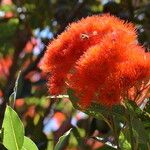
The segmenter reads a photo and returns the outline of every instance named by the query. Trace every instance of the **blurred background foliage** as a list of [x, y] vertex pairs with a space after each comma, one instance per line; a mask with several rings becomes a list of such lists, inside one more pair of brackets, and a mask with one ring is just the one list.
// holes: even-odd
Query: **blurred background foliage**
[[[150, 49], [150, 0], [31, 0], [0, 0], [0, 127], [1, 127], [4, 110], [6, 104], [9, 100], [9, 97], [13, 91], [17, 74], [21, 70], [17, 92], [17, 97], [15, 105], [15, 109], [25, 125], [25, 134], [33, 140], [40, 150], [52, 150], [59, 138], [61, 136], [72, 127], [78, 125], [79, 129], [78, 132], [73, 132], [63, 145], [62, 149], [70, 150], [85, 149], [93, 149], [91, 150], [105, 149], [102, 143], [90, 137], [101, 135], [109, 133], [109, 128], [105, 122], [94, 119], [74, 109], [67, 97], [59, 97], [61, 98], [50, 97], [46, 85], [46, 75], [42, 73], [39, 67], [41, 59], [48, 43], [65, 29], [68, 24], [81, 18], [89, 15], [105, 13], [109, 13], [136, 24], [139, 42], [149, 51]], [[82, 137], [82, 141], [78, 140], [78, 137]]]

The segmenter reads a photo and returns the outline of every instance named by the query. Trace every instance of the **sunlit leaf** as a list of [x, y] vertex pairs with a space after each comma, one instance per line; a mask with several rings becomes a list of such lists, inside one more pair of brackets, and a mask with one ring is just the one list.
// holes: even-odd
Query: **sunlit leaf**
[[37, 146], [35, 144], [30, 138], [26, 137], [24, 137], [24, 142], [21, 150], [38, 150]]
[[120, 132], [119, 140], [120, 142], [119, 141], [121, 149], [126, 150], [131, 150], [131, 145], [130, 144], [123, 133], [124, 132]]
[[2, 127], [4, 130], [3, 139], [3, 143], [5, 147], [9, 150], [20, 150], [22, 147], [24, 140], [24, 128], [22, 123], [17, 114], [11, 107], [7, 106], [6, 109], [3, 123]]

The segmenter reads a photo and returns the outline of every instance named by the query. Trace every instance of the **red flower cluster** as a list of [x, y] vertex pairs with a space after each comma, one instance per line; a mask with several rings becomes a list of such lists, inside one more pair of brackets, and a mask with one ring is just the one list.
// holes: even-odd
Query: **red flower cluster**
[[95, 101], [102, 104], [110, 106], [120, 103], [128, 94], [129, 89], [134, 86], [139, 84], [145, 80], [150, 77], [150, 55], [144, 52], [144, 49], [137, 43], [137, 39], [136, 35], [135, 28], [132, 23], [127, 23], [111, 15], [106, 14], [101, 16], [94, 16], [88, 17], [70, 25], [58, 38], [52, 41], [49, 45], [43, 59], [42, 64], [42, 68], [44, 72], [50, 73], [49, 85], [50, 89], [50, 93], [55, 95], [65, 91], [66, 87], [72, 88], [80, 99], [79, 103], [83, 106], [89, 106], [91, 102]]

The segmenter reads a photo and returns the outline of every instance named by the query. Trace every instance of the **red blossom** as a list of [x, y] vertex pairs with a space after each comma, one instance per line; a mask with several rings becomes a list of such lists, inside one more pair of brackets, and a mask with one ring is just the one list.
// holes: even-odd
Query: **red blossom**
[[134, 25], [130, 23], [127, 23], [113, 16], [106, 14], [99, 16], [94, 16], [88, 17], [77, 22], [73, 23], [56, 39], [52, 41], [49, 45], [43, 59], [42, 64], [42, 68], [44, 72], [50, 73], [49, 83], [49, 87], [51, 94], [60, 94], [61, 92], [65, 92], [66, 87], [72, 88], [80, 99], [80, 104], [85, 107], [90, 105], [94, 101], [105, 105], [110, 106], [121, 103], [122, 99], [128, 96], [128, 91], [138, 83], [140, 83], [150, 77], [150, 55], [144, 52], [144, 48], [141, 47], [137, 42], [136, 34]]

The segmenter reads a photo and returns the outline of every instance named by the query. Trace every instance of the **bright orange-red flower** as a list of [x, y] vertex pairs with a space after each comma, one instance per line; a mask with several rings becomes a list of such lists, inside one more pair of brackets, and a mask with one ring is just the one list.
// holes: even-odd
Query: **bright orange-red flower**
[[88, 17], [70, 25], [65, 32], [58, 36], [58, 38], [54, 40], [49, 45], [43, 59], [42, 64], [42, 68], [44, 72], [50, 73], [49, 85], [51, 94], [59, 94], [65, 91], [66, 87], [73, 88], [80, 100], [80, 104], [85, 107], [90, 105], [94, 101], [106, 105], [111, 106], [120, 103], [123, 98], [127, 96], [128, 90], [136, 84], [150, 77], [150, 55], [144, 52], [143, 48], [137, 44], [137, 40], [136, 36], [135, 27], [131, 24], [110, 15], [106, 14], [105, 15]]

